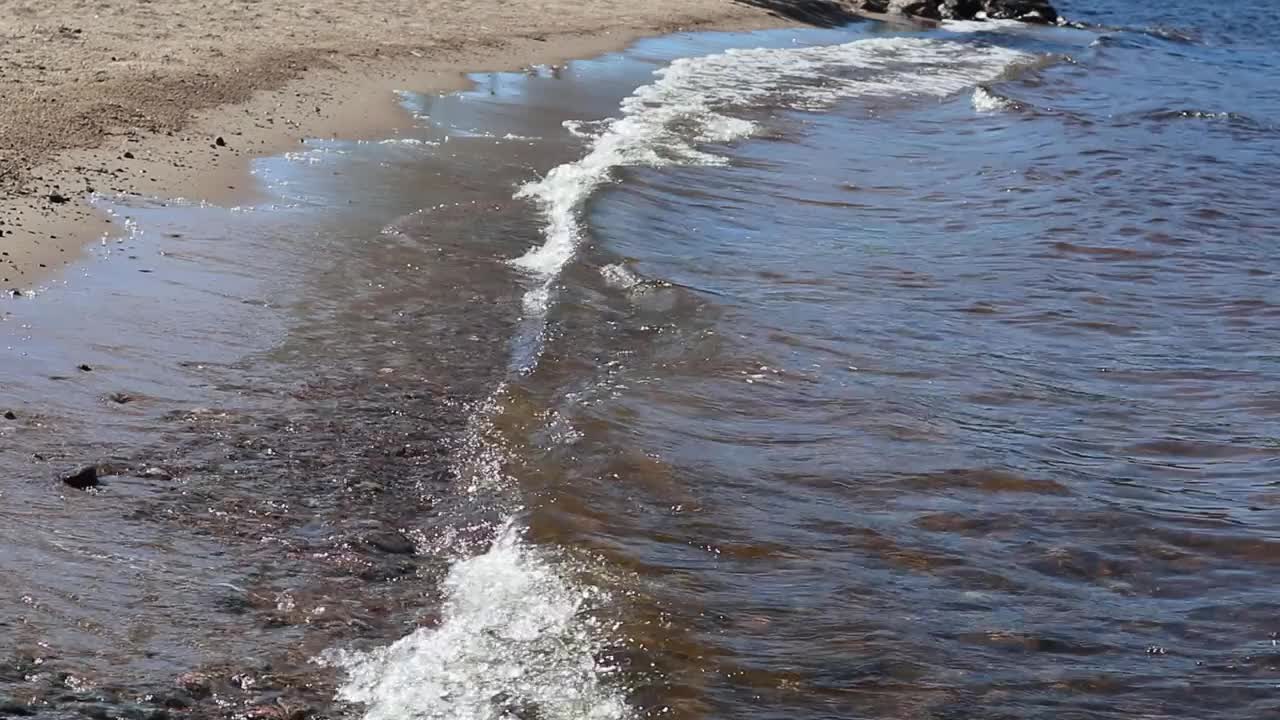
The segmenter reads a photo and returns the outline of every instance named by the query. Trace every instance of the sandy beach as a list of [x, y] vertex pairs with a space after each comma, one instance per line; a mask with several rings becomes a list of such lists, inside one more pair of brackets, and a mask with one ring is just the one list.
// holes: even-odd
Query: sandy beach
[[852, 23], [848, 8], [1029, 8], [1040, 0], [586, 0], [398, 4], [131, 0], [132, 4], [1, 13], [4, 198], [0, 301], [0, 717], [111, 720], [781, 720], [1263, 718], [1276, 715], [1280, 493], [1280, 313], [1280, 185], [1257, 180], [1280, 175], [1280, 39], [1269, 0], [1235, 0], [1225, 10], [1190, 1], [1061, 0], [1063, 25], [894, 16]]
[[410, 121], [394, 100], [393, 89], [440, 91], [464, 86], [467, 72], [518, 68], [617, 49], [638, 36], [691, 28], [752, 28], [784, 22], [760, 8], [730, 0], [569, 1], [505, 0], [498, 2], [321, 1], [287, 0], [272, 3], [180, 0], [152, 3], [141, 0], [95, 5], [69, 0], [10, 2], [0, 22], [5, 61], [0, 74], [0, 253], [0, 280], [6, 290], [29, 288], [76, 259], [80, 247], [114, 233], [116, 227], [88, 203], [92, 194], [132, 194], [234, 205], [253, 201], [256, 192], [248, 171], [251, 158], [287, 150], [312, 137], [357, 138], [389, 136]]

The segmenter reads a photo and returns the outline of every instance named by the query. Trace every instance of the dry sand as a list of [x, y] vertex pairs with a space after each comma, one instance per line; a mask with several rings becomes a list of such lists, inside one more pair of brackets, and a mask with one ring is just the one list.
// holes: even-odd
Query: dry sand
[[253, 200], [255, 190], [248, 169], [252, 157], [279, 152], [315, 137], [367, 138], [388, 136], [411, 122], [394, 100], [393, 89], [437, 91], [463, 87], [465, 72], [507, 69], [592, 55], [619, 47], [638, 36], [689, 28], [750, 28], [782, 23], [748, 1], [729, 0], [112, 0], [7, 0], [0, 15], [0, 273], [0, 289], [31, 287], [74, 260], [83, 246], [113, 232], [110, 222], [87, 203], [91, 193], [131, 193], [235, 205]]

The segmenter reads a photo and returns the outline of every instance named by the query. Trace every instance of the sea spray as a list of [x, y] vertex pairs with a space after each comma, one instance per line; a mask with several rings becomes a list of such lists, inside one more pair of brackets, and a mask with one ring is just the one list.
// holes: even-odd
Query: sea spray
[[971, 101], [975, 111], [985, 113], [998, 112], [1012, 109], [1016, 107], [1014, 102], [995, 93], [987, 88], [980, 86], [973, 91]]
[[321, 660], [344, 669], [349, 677], [338, 693], [340, 699], [366, 705], [366, 720], [494, 720], [505, 717], [536, 717], [548, 720], [620, 720], [630, 714], [621, 692], [606, 682], [611, 669], [595, 659], [602, 649], [600, 639], [610, 631], [589, 612], [604, 602], [602, 590], [568, 580], [540, 551], [525, 544], [513, 522], [507, 522], [488, 551], [453, 564], [443, 584], [444, 600], [439, 626], [419, 629], [390, 645], [367, 653], [331, 650]]

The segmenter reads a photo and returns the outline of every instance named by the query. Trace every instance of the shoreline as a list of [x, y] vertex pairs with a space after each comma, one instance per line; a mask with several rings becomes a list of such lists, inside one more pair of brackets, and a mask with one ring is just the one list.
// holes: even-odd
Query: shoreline
[[[94, 196], [130, 195], [232, 206], [250, 204], [267, 199], [250, 172], [254, 159], [283, 153], [310, 139], [364, 140], [390, 138], [414, 122], [393, 91], [448, 92], [468, 88], [468, 75], [558, 62], [620, 50], [640, 37], [684, 31], [741, 31], [800, 25], [762, 9], [724, 0], [702, 0], [691, 7], [663, 0], [637, 14], [609, 17], [606, 7], [550, 28], [547, 19], [507, 18], [510, 25], [530, 20], [513, 33], [494, 32], [465, 40], [451, 37], [430, 44], [373, 47], [317, 59], [318, 48], [295, 47], [283, 55], [309, 56], [310, 62], [283, 60], [285, 67], [242, 77], [237, 98], [222, 102], [235, 78], [211, 79], [209, 93], [187, 92], [172, 100], [174, 117], [150, 130], [139, 126], [107, 127], [85, 137], [82, 146], [62, 149], [41, 158], [39, 148], [0, 167], [0, 290], [24, 293], [47, 282], [81, 258], [87, 245], [116, 236], [124, 228], [92, 205]], [[0, 149], [16, 146], [14, 127], [0, 127]], [[151, 91], [165, 92], [164, 77], [150, 77]], [[528, 15], [538, 10], [519, 2], [507, 9]]]

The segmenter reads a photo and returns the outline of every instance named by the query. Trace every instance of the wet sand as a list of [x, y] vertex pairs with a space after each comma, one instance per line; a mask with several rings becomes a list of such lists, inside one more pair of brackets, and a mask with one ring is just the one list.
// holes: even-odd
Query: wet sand
[[[0, 526], [4, 574], [17, 591], [0, 596], [0, 713], [210, 718], [354, 717], [334, 699], [335, 673], [310, 661], [331, 646], [392, 642], [412, 629], [437, 623], [436, 583], [445, 559], [416, 549], [468, 510], [453, 486], [451, 444], [465, 429], [467, 412], [505, 370], [505, 344], [518, 300], [512, 272], [485, 252], [501, 243], [536, 242], [537, 228], [521, 204], [509, 203], [511, 185], [531, 168], [545, 172], [571, 148], [459, 135], [437, 156], [434, 131], [418, 126], [403, 143], [326, 143], [297, 158], [267, 158], [258, 163], [266, 195], [304, 199], [241, 212], [134, 199], [111, 208], [134, 221], [134, 232], [76, 264], [74, 279], [35, 299], [10, 301], [0, 325], [7, 360], [0, 375], [0, 465], [9, 471]], [[102, 486], [83, 493], [58, 482], [67, 465], [96, 464]], [[480, 105], [486, 93], [478, 91], [439, 103]], [[418, 242], [419, 219], [429, 220], [431, 242]], [[440, 208], [419, 215], [424, 193]]]
[[765, 9], [729, 0], [658, 0], [637, 4], [619, 0], [471, 2], [282, 2], [265, 5], [181, 0], [159, 4], [127, 3], [91, 10], [70, 0], [16, 3], [0, 21], [7, 63], [0, 78], [0, 232], [0, 283], [19, 291], [46, 281], [74, 261], [83, 245], [119, 231], [88, 202], [94, 194], [196, 199], [228, 207], [254, 201], [258, 192], [248, 172], [250, 159], [292, 149], [309, 138], [359, 139], [390, 136], [411, 124], [392, 90], [445, 91], [465, 85], [465, 72], [510, 69], [588, 56], [621, 47], [638, 36], [691, 28], [745, 29], [783, 23]]

